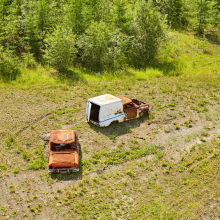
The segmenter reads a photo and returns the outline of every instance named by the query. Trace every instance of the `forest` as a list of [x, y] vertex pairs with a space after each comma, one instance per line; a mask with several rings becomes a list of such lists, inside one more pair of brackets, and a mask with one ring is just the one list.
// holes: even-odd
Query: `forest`
[[60, 72], [68, 72], [69, 68], [74, 67], [83, 67], [94, 70], [100, 70], [108, 68], [116, 69], [128, 66], [140, 68], [158, 63], [158, 55], [162, 49], [161, 45], [170, 40], [166, 37], [169, 30], [191, 31], [203, 38], [210, 31], [215, 31], [220, 29], [220, 0], [197, 0], [193, 1], [185, 0], [151, 0], [147, 1], [141, 0], [137, 1], [131, 0], [46, 0], [2, 0], [0, 7], [0, 75], [2, 80], [7, 81], [14, 80], [21, 73], [21, 67], [35, 68], [37, 64], [48, 65]]

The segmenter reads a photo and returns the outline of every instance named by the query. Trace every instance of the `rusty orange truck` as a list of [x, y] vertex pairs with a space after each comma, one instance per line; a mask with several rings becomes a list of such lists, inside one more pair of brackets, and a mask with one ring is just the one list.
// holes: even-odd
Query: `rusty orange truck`
[[61, 129], [59, 130], [52, 130], [50, 136], [48, 148], [49, 164], [49, 169], [48, 171], [53, 173], [66, 172], [75, 172], [79, 171], [79, 148], [80, 150], [78, 136], [75, 130], [67, 130]]
[[139, 117], [143, 112], [149, 113], [151, 109], [150, 105], [144, 102], [137, 99], [130, 99], [123, 96], [118, 96], [118, 97], [108, 94], [104, 94], [106, 95], [103, 95], [88, 99], [87, 105], [86, 112], [87, 121], [92, 123], [101, 127], [105, 127], [110, 125], [113, 122], [121, 122], [135, 118]]

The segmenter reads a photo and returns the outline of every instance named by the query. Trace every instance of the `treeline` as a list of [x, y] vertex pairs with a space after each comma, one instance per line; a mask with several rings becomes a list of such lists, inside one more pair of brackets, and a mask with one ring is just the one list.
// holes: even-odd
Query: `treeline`
[[11, 79], [15, 78], [19, 71], [18, 62], [25, 63], [27, 67], [34, 68], [37, 62], [51, 65], [61, 72], [67, 71], [69, 67], [76, 66], [83, 66], [95, 69], [99, 69], [105, 67], [114, 67], [118, 68], [122, 65], [127, 65], [139, 67], [145, 65], [156, 58], [160, 44], [164, 38], [165, 28], [182, 29], [188, 29], [193, 30], [200, 34], [204, 33], [205, 28], [209, 25], [213, 27], [219, 27], [220, 15], [220, 0], [149, 0], [67, 0], [2, 0], [0, 4], [0, 75], [6, 79]]

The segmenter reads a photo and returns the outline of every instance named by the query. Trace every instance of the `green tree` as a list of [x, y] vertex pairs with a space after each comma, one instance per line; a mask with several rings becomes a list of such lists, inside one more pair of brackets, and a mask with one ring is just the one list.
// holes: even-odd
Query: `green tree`
[[12, 53], [8, 52], [3, 52], [3, 49], [4, 48], [0, 47], [0, 79], [6, 82], [14, 80], [21, 74], [20, 69], [18, 65], [18, 60]]
[[212, 10], [212, 23], [219, 28], [220, 28], [220, 0], [213, 0], [212, 2], [211, 0]]
[[93, 22], [90, 26], [85, 32], [80, 42], [79, 40], [80, 47], [83, 50], [82, 59], [86, 64], [88, 66], [92, 68], [100, 68], [106, 65], [110, 66], [113, 61], [109, 56], [108, 50], [109, 42], [109, 32], [108, 28], [104, 22], [100, 21], [101, 22]]
[[210, 10], [210, 2], [207, 0], [197, 0], [196, 3], [196, 12], [197, 10], [196, 19], [196, 23], [195, 27], [196, 31], [200, 34], [203, 34], [206, 26], [210, 18], [210, 14], [209, 16]]
[[[38, 15], [38, 26], [41, 31], [42, 32], [48, 33], [47, 32], [47, 31], [50, 27], [50, 21], [51, 17], [50, 16], [50, 12], [49, 1], [47, 0], [38, 0], [38, 9], [37, 7]], [[33, 11], [32, 12], [33, 14]]]
[[5, 38], [6, 37], [5, 34], [6, 19], [7, 15], [9, 12], [9, 8], [10, 4], [9, 0], [2, 0], [0, 3], [0, 45], [1, 43]]
[[121, 32], [129, 34], [130, 30], [131, 19], [128, 15], [128, 11], [127, 6], [126, 7], [127, 1], [125, 0], [117, 0], [115, 1], [114, 14], [113, 20], [114, 24], [114, 27], [120, 29]]
[[85, 8], [85, 6], [83, 0], [75, 0], [71, 2], [69, 14], [68, 15], [73, 32], [77, 34], [78, 35], [82, 34], [84, 32], [87, 25], [86, 21], [85, 23], [85, 18], [83, 14], [83, 8]]
[[23, 42], [25, 46], [25, 50], [22, 52], [27, 53], [25, 52], [31, 53], [37, 58], [39, 58], [41, 53], [40, 50], [41, 52], [40, 46], [41, 48], [40, 37], [40, 30], [38, 26], [38, 13], [35, 12], [38, 10], [38, 2], [37, 2], [33, 0], [29, 0], [31, 1], [26, 1], [24, 5], [23, 3], [23, 14], [25, 14], [24, 22], [24, 33]]
[[155, 6], [161, 13], [166, 19], [167, 23], [171, 28], [176, 28], [174, 29], [181, 28], [182, 28], [187, 25], [187, 21], [186, 6], [185, 1], [181, 0], [157, 0], [159, 1], [154, 0], [153, 2]]
[[143, 0], [141, 0], [136, 3], [135, 12], [135, 14], [133, 28], [135, 34], [135, 38], [132, 41], [132, 47], [130, 51], [133, 58], [134, 62], [136, 62], [136, 65], [142, 65], [147, 63], [154, 59], [157, 55], [159, 46], [164, 34], [163, 27], [163, 25], [161, 21], [159, 12], [156, 10], [151, 0], [147, 3]]

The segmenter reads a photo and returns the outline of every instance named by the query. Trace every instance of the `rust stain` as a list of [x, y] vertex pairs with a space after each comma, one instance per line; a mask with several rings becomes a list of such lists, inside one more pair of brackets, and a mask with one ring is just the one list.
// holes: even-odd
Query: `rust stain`
[[125, 120], [128, 120], [134, 118], [139, 117], [142, 112], [149, 112], [150, 108], [150, 105], [145, 103], [146, 102], [141, 101], [137, 99], [130, 99], [123, 96], [118, 96], [118, 98], [122, 99], [123, 103], [123, 109], [126, 116]]
[[122, 112], [123, 111], [119, 110], [115, 112], [115, 115], [120, 114], [122, 114]]
[[123, 96], [118, 96], [116, 97], [122, 99], [122, 101], [123, 105], [129, 103], [133, 102], [132, 101], [132, 100]]

